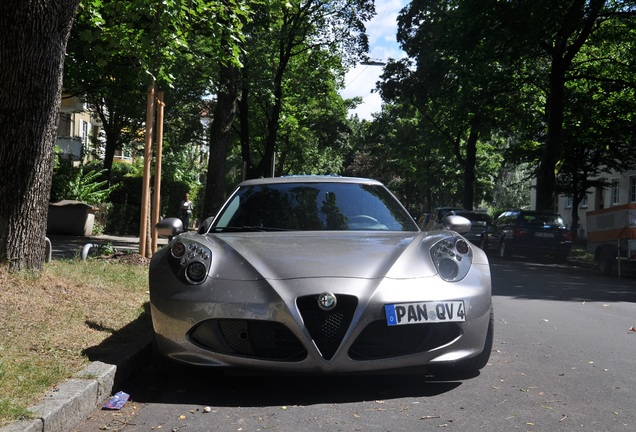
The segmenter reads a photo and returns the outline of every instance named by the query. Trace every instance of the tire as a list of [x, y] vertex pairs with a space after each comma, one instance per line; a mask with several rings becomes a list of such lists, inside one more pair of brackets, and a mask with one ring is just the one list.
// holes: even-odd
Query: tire
[[599, 254], [597, 262], [597, 266], [600, 273], [605, 276], [610, 276], [612, 272], [613, 263], [613, 259], [609, 255], [607, 252]]
[[463, 361], [457, 365], [458, 369], [467, 373], [475, 373], [485, 367], [489, 360], [492, 351], [494, 336], [494, 312], [491, 305], [489, 323], [483, 350], [479, 355]]
[[479, 371], [485, 367], [489, 361], [492, 350], [494, 335], [494, 313], [491, 305], [490, 314], [490, 318], [483, 350], [477, 356], [457, 362], [451, 365], [428, 367], [426, 371], [438, 380], [445, 380], [466, 379], [473, 378], [479, 375]]
[[153, 335], [152, 346], [152, 363], [156, 372], [160, 375], [170, 375], [170, 372], [172, 364], [167, 358], [162, 355], [157, 346], [156, 335]]
[[565, 253], [556, 253], [554, 256], [555, 262], [558, 264], [562, 264], [566, 263], [567, 259], [567, 254]]

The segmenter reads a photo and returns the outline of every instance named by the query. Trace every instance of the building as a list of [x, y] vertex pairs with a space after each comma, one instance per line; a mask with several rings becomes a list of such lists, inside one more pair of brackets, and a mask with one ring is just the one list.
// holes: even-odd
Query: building
[[[598, 210], [636, 202], [636, 166], [634, 169], [620, 173], [614, 172], [609, 173], [603, 176], [607, 181], [611, 183], [611, 187], [596, 187], [589, 190], [587, 198], [582, 201], [578, 208], [579, 224], [577, 230], [578, 238], [583, 239], [587, 239], [586, 212], [591, 211]], [[570, 227], [572, 223], [572, 199], [561, 195], [558, 199], [558, 210]]]
[[[63, 156], [70, 159], [75, 163], [85, 162], [96, 158], [103, 159], [105, 151], [105, 140], [101, 121], [90, 108], [83, 98], [75, 96], [64, 95], [61, 102], [57, 139], [57, 144]], [[132, 163], [132, 156], [119, 149], [115, 151], [114, 160], [128, 163]]]

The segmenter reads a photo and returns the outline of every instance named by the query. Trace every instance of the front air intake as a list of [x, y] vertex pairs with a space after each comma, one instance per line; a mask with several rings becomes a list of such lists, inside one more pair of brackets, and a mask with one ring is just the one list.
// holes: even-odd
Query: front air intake
[[297, 298], [297, 306], [306, 327], [314, 342], [324, 359], [331, 360], [339, 347], [350, 325], [358, 303], [357, 297], [349, 295], [340, 295], [336, 294], [337, 301], [335, 307], [330, 310], [323, 310], [319, 305], [318, 295], [305, 296]]

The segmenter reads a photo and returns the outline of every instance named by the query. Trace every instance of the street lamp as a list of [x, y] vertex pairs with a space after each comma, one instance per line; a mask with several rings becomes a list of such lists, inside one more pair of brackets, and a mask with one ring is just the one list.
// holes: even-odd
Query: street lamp
[[375, 59], [367, 58], [367, 59], [359, 63], [362, 65], [369, 66], [385, 66], [386, 64], [386, 62], [384, 62], [379, 59]]

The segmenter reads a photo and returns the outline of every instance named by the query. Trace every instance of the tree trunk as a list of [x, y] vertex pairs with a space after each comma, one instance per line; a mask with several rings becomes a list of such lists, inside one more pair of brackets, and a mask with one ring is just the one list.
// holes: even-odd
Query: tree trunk
[[204, 218], [215, 215], [225, 200], [225, 182], [226, 160], [232, 127], [237, 111], [239, 80], [238, 70], [236, 66], [230, 65], [221, 67], [220, 74], [221, 91], [219, 91], [210, 128], [210, 148], [205, 196], [204, 200], [203, 213]]
[[479, 134], [477, 130], [476, 120], [471, 127], [471, 130], [466, 145], [466, 154], [464, 162], [464, 173], [463, 177], [464, 183], [463, 207], [468, 210], [472, 210], [474, 205], [475, 167], [476, 163], [477, 143]]
[[547, 50], [551, 55], [551, 66], [549, 80], [549, 91], [546, 109], [547, 131], [547, 137], [537, 174], [536, 205], [536, 210], [554, 210], [556, 182], [557, 173], [556, 168], [560, 157], [564, 112], [564, 102], [566, 74], [575, 56], [580, 50], [597, 26], [597, 21], [607, 0], [592, 0], [588, 1], [578, 0], [571, 3], [553, 45]]
[[547, 125], [547, 138], [544, 146], [537, 176], [536, 201], [536, 210], [554, 210], [555, 191], [556, 183], [556, 167], [560, 156], [563, 124], [564, 99], [565, 85], [566, 62], [562, 57], [561, 51], [553, 55], [551, 71], [549, 81], [549, 96], [546, 109]]
[[272, 106], [267, 128], [267, 136], [265, 140], [265, 148], [263, 157], [257, 167], [255, 173], [257, 177], [263, 176], [265, 177], [273, 175], [272, 171], [272, 167], [275, 150], [275, 146], [278, 139], [279, 126], [283, 97], [283, 80], [291, 55], [291, 42], [281, 41], [279, 52], [279, 64], [275, 75], [273, 84], [274, 90], [274, 102]]
[[[241, 72], [242, 79], [241, 88], [241, 95], [239, 103], [239, 129], [241, 148], [242, 160], [244, 164], [244, 168], [248, 171], [251, 167], [250, 140], [249, 115], [249, 97], [250, 93], [249, 76], [249, 66], [246, 61]], [[247, 176], [247, 172], [243, 172], [243, 176]]]
[[48, 208], [61, 97], [63, 65], [67, 41], [79, 0], [1, 0], [0, 5], [0, 93], [0, 200], [3, 204], [0, 208], [0, 262], [8, 264], [10, 270], [31, 269], [40, 270], [43, 266], [45, 255], [45, 243]]

